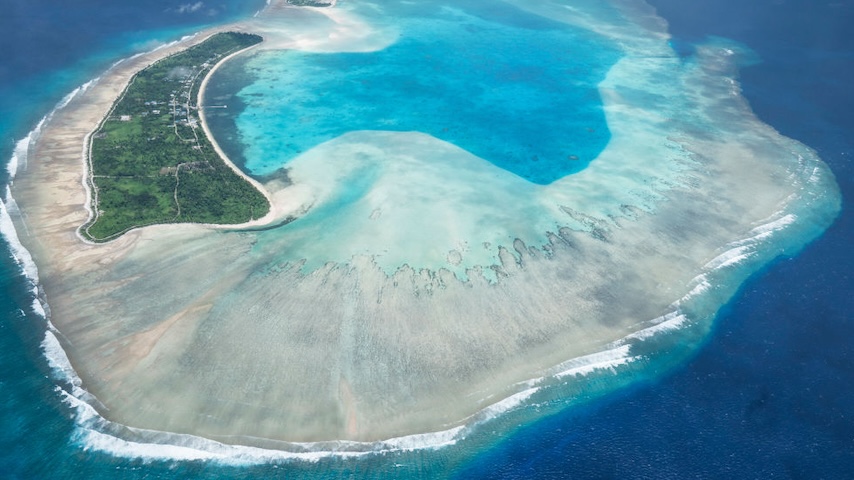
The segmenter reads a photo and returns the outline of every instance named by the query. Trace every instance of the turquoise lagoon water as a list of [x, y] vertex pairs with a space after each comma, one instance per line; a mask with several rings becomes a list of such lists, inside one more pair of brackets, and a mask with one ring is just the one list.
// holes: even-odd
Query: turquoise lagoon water
[[[229, 109], [209, 111], [210, 123], [228, 154], [256, 177], [272, 173], [303, 152], [352, 130], [420, 131], [450, 143], [534, 183], [544, 185], [585, 168], [608, 143], [610, 136], [597, 86], [621, 54], [602, 37], [521, 10], [501, 2], [471, 2], [385, 2], [372, 19], [368, 9], [358, 10], [373, 22], [385, 17], [394, 18], [400, 39], [385, 50], [363, 53], [310, 53], [291, 51], [264, 52], [225, 66], [211, 81], [209, 102], [228, 105]], [[236, 96], [230, 95], [243, 84]]]
[[[702, 340], [703, 331], [681, 331], [645, 342], [651, 353], [643, 362], [583, 381], [540, 392], [521, 408], [488, 423], [453, 448], [369, 455], [357, 459], [328, 457], [316, 463], [302, 462], [238, 466], [209, 461], [170, 459], [169, 449], [152, 452], [143, 446], [118, 445], [119, 455], [111, 455], [113, 444], [92, 449], [69, 418], [74, 415], [55, 391], [39, 348], [45, 325], [30, 310], [26, 282], [11, 262], [3, 262], [3, 286], [10, 304], [3, 307], [7, 320], [2, 325], [4, 376], [0, 377], [0, 385], [11, 392], [3, 408], [4, 450], [0, 472], [14, 478], [115, 478], [117, 474], [129, 478], [241, 478], [276, 477], [337, 478], [359, 476], [380, 478], [447, 477], [456, 471], [461, 478], [490, 477], [534, 478], [536, 470], [559, 473], [542, 478], [569, 475], [578, 465], [567, 461], [536, 462], [537, 455], [516, 446], [513, 451], [529, 453], [529, 458], [512, 458], [512, 467], [492, 468], [508, 450], [489, 448], [504, 440], [529, 443], [531, 449], [546, 450], [552, 446], [538, 441], [542, 431], [568, 430], [550, 434], [570, 443], [579, 436], [571, 420], [549, 416], [569, 409], [586, 416], [585, 409], [566, 407], [594, 403], [599, 393], [641, 379], [653, 381], [657, 374], [684, 360]], [[448, 31], [454, 28], [452, 19], [467, 16], [474, 25], [495, 35], [493, 45], [515, 48], [509, 36], [547, 32], [551, 40], [566, 40], [566, 48], [578, 48], [571, 40], [592, 42], [576, 53], [587, 61], [580, 76], [570, 75], [571, 95], [578, 94], [577, 103], [567, 106], [577, 112], [564, 118], [556, 111], [544, 112], [545, 118], [563, 122], [565, 140], [524, 129], [495, 135], [489, 143], [475, 134], [489, 135], [492, 129], [468, 130], [451, 114], [436, 122], [437, 114], [418, 117], [404, 107], [396, 107], [392, 93], [397, 88], [399, 103], [430, 85], [401, 85], [372, 67], [369, 54], [344, 54], [262, 53], [243, 63], [252, 70], [252, 78], [233, 78], [247, 85], [233, 101], [243, 103], [243, 109], [228, 109], [235, 123], [229, 148], [236, 158], [245, 158], [247, 168], [256, 176], [270, 174], [302, 151], [336, 136], [335, 115], [344, 115], [366, 129], [420, 130], [458, 145], [534, 183], [545, 184], [580, 169], [595, 156], [597, 150], [581, 151], [600, 140], [599, 151], [609, 139], [595, 91], [596, 76], [574, 83], [585, 72], [595, 72], [599, 79], [617, 57], [614, 51], [584, 35], [557, 30], [554, 25], [513, 10], [493, 14], [466, 6], [466, 12], [401, 5], [400, 10], [413, 9], [401, 28], [401, 45], [431, 50], [430, 31], [440, 28], [425, 19], [448, 19]], [[317, 80], [334, 87], [351, 72], [341, 67], [349, 60], [359, 66], [351, 82], [371, 81], [390, 89], [370, 92], [344, 88], [331, 89], [329, 94], [349, 107], [331, 114], [328, 109], [336, 103], [309, 99], [315, 89], [309, 80], [288, 70], [317, 68]], [[559, 72], [530, 72], [534, 62], [519, 61], [518, 70], [529, 75], [518, 90], [500, 92], [505, 99], [520, 95], [545, 105], [558, 94], [550, 89]], [[268, 159], [262, 154], [288, 146], [269, 142], [262, 151], [245, 150], [244, 141], [275, 142], [280, 135], [268, 135], [267, 121], [249, 120], [252, 113], [277, 123], [277, 129], [302, 129], [301, 143], [280, 158]], [[442, 86], [459, 97], [444, 104], [466, 103], [471, 96], [491, 93], [468, 84]], [[389, 126], [388, 118], [371, 109], [376, 94], [402, 125]], [[289, 78], [297, 85], [263, 97], [251, 94], [253, 88], [277, 89], [281, 80]], [[496, 52], [477, 34], [468, 37], [486, 57]], [[603, 420], [590, 429], [618, 431], [621, 422]], [[429, 99], [426, 93], [420, 97], [434, 109], [442, 108], [443, 99]], [[602, 468], [581, 476], [607, 477], [608, 465], [598, 465]], [[453, 58], [444, 58], [428, 65], [453, 66]], [[510, 109], [483, 117], [490, 120], [502, 115], [519, 114]], [[526, 148], [534, 137], [543, 139], [537, 149]], [[757, 265], [744, 264], [736, 276], [742, 276]], [[448, 137], [454, 124], [460, 124], [459, 137]], [[655, 443], [644, 441], [640, 432], [635, 439], [640, 446]], [[696, 465], [714, 460], [697, 456]], [[580, 157], [565, 164], [566, 155]], [[289, 106], [289, 98], [303, 103]], [[467, 470], [457, 470], [473, 459]], [[396, 68], [406, 68], [405, 62], [398, 62]]]

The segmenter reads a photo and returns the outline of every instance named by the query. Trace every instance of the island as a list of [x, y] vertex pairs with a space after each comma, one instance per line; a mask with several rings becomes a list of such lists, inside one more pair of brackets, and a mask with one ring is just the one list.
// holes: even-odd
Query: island
[[260, 36], [241, 32], [219, 32], [197, 45], [158, 61], [134, 75], [126, 89], [91, 137], [88, 160], [88, 182], [91, 189], [91, 218], [81, 229], [81, 234], [91, 241], [108, 241], [134, 228], [161, 223], [185, 223], [240, 224], [262, 217], [268, 213], [270, 206], [264, 195], [225, 163], [200, 125], [199, 112], [206, 108], [226, 108], [221, 105], [202, 105], [198, 103], [200, 86], [205, 77], [220, 60], [263, 41]]
[[[22, 246], [39, 267], [28, 269], [47, 325], [43, 346], [62, 396], [76, 416], [73, 438], [85, 448], [134, 455], [141, 450], [195, 458], [255, 459], [367, 454], [455, 445], [446, 456], [499, 440], [502, 434], [634, 381], [654, 379], [660, 366], [676, 365], [704, 342], [718, 311], [749, 277], [780, 255], [792, 255], [827, 229], [842, 207], [836, 180], [815, 151], [762, 123], [739, 93], [737, 67], [750, 55], [723, 39], [707, 39], [686, 59], [673, 50], [665, 24], [641, 1], [582, 2], [573, 10], [553, 1], [451, 2], [344, 2], [330, 8], [299, 7], [275, 0], [257, 15], [121, 61], [67, 98], [33, 134], [30, 151], [10, 190], [16, 202], [9, 210]], [[216, 186], [216, 137], [221, 133], [242, 139], [242, 158], [235, 162], [256, 179], [230, 192]], [[511, 166], [473, 148], [490, 137], [489, 144], [529, 152], [555, 138], [557, 155], [531, 154]], [[240, 97], [228, 110], [197, 100], [195, 81], [216, 63], [206, 87]], [[210, 130], [203, 136], [205, 109], [234, 116], [235, 131]], [[563, 146], [606, 130], [610, 134], [592, 156]], [[212, 34], [236, 31], [260, 35], [265, 41], [224, 63], [256, 37]], [[318, 140], [288, 158], [287, 147], [306, 134]], [[154, 73], [169, 79], [138, 93], [133, 88]], [[575, 173], [524, 177], [551, 164]], [[602, 117], [602, 123], [564, 123], [592, 112]], [[458, 97], [443, 113], [429, 99]], [[602, 74], [588, 85], [578, 81], [595, 67]], [[92, 179], [97, 190], [97, 220], [92, 218]], [[325, 121], [335, 133], [315, 132]], [[579, 102], [559, 106], [573, 92]]]

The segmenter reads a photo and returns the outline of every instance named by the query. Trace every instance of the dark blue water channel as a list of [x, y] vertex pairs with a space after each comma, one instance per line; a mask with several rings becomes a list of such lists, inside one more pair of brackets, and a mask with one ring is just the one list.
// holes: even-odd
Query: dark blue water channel
[[[854, 218], [851, 213], [854, 178], [851, 159], [854, 152], [853, 37], [847, 32], [854, 19], [851, 2], [791, 0], [653, 0], [685, 46], [714, 33], [741, 41], [757, 51], [764, 61], [743, 71], [744, 92], [759, 115], [782, 132], [816, 148], [835, 173], [844, 195], [844, 213], [825, 235], [793, 259], [783, 259], [752, 278], [719, 316], [713, 335], [691, 361], [659, 377], [521, 428], [496, 446], [460, 466], [445, 465], [442, 454], [418, 454], [426, 467], [400, 470], [409, 478], [427, 475], [436, 477], [536, 479], [573, 478], [850, 478], [854, 467], [854, 314], [853, 248]], [[83, 450], [74, 441], [69, 409], [60, 402], [38, 347], [45, 326], [29, 312], [32, 299], [22, 275], [4, 245], [0, 268], [0, 453], [0, 479], [83, 478], [290, 478], [323, 467], [328, 478], [358, 478], [371, 475], [373, 462], [334, 461], [314, 466], [266, 466], [249, 469], [226, 468], [205, 462], [144, 462]], [[105, 65], [135, 51], [131, 45], [170, 37], [216, 19], [186, 2], [158, 0], [108, 1], [61, 2], [5, 0], [0, 21], [7, 42], [0, 51], [0, 154], [8, 159], [14, 141], [24, 135], [64, 94], [98, 73]], [[251, 12], [256, 6], [229, 0], [230, 12]], [[163, 25], [176, 30], [164, 34]]]
[[717, 318], [714, 334], [693, 360], [663, 378], [623, 390], [578, 409], [571, 409], [524, 429], [459, 472], [458, 478], [546, 479], [563, 478], [633, 478], [656, 479], [712, 478], [851, 479], [854, 466], [854, 280], [852, 197], [854, 193], [854, 94], [854, 41], [849, 28], [854, 22], [854, 6], [851, 2], [696, 0], [652, 0], [688, 55], [692, 44], [715, 34], [742, 42], [757, 51], [763, 62], [745, 69], [741, 76], [744, 92], [758, 116], [782, 132], [815, 148], [835, 173], [844, 197], [842, 215], [826, 234], [793, 259], [782, 259], [753, 277]]

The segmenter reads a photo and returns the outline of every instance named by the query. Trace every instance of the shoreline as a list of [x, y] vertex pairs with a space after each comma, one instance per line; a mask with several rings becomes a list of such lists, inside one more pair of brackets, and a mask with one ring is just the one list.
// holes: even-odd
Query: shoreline
[[[203, 108], [199, 108], [200, 125], [219, 158], [236, 174], [248, 182], [265, 197], [270, 208], [266, 216], [238, 224], [226, 224], [195, 222], [164, 222], [132, 227], [104, 241], [94, 241], [87, 238], [81, 233], [82, 229], [91, 223], [95, 213], [92, 209], [91, 164], [91, 138], [109, 114], [109, 109], [98, 124], [85, 136], [83, 158], [84, 176], [82, 181], [87, 197], [84, 206], [88, 214], [87, 220], [78, 228], [77, 235], [80, 241], [94, 245], [111, 243], [134, 231], [166, 225], [198, 226], [218, 230], [237, 230], [263, 228], [294, 219], [306, 213], [314, 203], [311, 194], [298, 186], [282, 185], [275, 180], [264, 184], [241, 171], [224, 152], [211, 132]], [[289, 4], [286, 0], [272, 0], [252, 17], [227, 24], [207, 28], [177, 40], [117, 61], [97, 80], [101, 81], [114, 69], [143, 58], [148, 58], [147, 63], [141, 66], [124, 81], [125, 90], [117, 95], [110, 107], [110, 111], [120, 99], [135, 74], [156, 62], [200, 43], [216, 34], [231, 31], [254, 33], [253, 24], [266, 14], [275, 15], [282, 10], [298, 11], [303, 10], [316, 11], [333, 20], [339, 13], [333, 9], [338, 4], [335, 0], [328, 6], [298, 6]], [[205, 76], [200, 85], [196, 103], [201, 106], [209, 79], [225, 62], [249, 50], [271, 48], [264, 45], [269, 40], [261, 31], [262, 43], [232, 53], [218, 61]]]
[[197, 101], [200, 123], [204, 132], [217, 154], [232, 171], [252, 185], [265, 196], [269, 205], [269, 212], [263, 217], [239, 224], [199, 224], [215, 228], [244, 229], [242, 228], [266, 226], [280, 220], [291, 212], [283, 211], [271, 192], [261, 183], [248, 175], [235, 165], [223, 150], [210, 130], [206, 117], [204, 105], [204, 98], [209, 81], [219, 68], [231, 59], [241, 54], [260, 47], [265, 40], [260, 44], [251, 46], [231, 54], [223, 58], [212, 67], [200, 84]]
[[[60, 209], [53, 214], [44, 211], [32, 212], [43, 220], [27, 223], [31, 229], [34, 225], [46, 226], [44, 233], [28, 232], [37, 245], [49, 240], [54, 244], [53, 250], [75, 251], [74, 243], [85, 245], [83, 251], [88, 251], [90, 247], [116, 243], [129, 243], [123, 238], [135, 235], [139, 228], [133, 229], [107, 243], [87, 241], [78, 230], [91, 219], [91, 188], [87, 182], [90, 138], [124, 92], [127, 84], [137, 72], [164, 58], [201, 42], [204, 38], [240, 24], [212, 27], [144, 52], [119, 60], [95, 79], [85, 84], [86, 88], [65, 100], [46, 116], [36, 138], [29, 138], [28, 157], [47, 156], [51, 164], [50, 175], [58, 185], [54, 192], [46, 192], [30, 182], [30, 176], [47, 175], [44, 162], [27, 161], [22, 167], [12, 186], [16, 198], [31, 199], [39, 203], [46, 201], [52, 202]], [[69, 227], [74, 222], [72, 239], [51, 218], [77, 218], [68, 222]], [[49, 146], [44, 145], [45, 138], [56, 137], [67, 143], [54, 142]], [[54, 165], [54, 161], [62, 158], [68, 160]], [[77, 191], [72, 185], [81, 187]]]
[[[227, 26], [215, 27], [198, 32], [190, 37], [189, 41], [178, 50], [155, 58], [147, 65], [138, 70], [125, 84], [124, 90], [114, 101], [110, 109], [97, 125], [84, 139], [84, 167], [83, 182], [86, 193], [86, 203], [84, 207], [90, 216], [77, 230], [79, 240], [89, 244], [105, 244], [116, 240], [132, 231], [160, 225], [196, 225], [219, 229], [226, 228], [239, 230], [243, 228], [265, 226], [279, 220], [290, 212], [282, 212], [272, 195], [264, 185], [244, 173], [229, 159], [213, 136], [206, 121], [203, 105], [204, 93], [210, 78], [221, 65], [240, 54], [259, 46], [254, 45], [232, 53], [221, 59], [209, 70], [200, 83], [197, 101], [200, 125], [219, 158], [236, 174], [250, 184], [267, 199], [269, 210], [263, 217], [236, 224], [225, 224], [194, 222], [160, 222], [130, 227], [105, 239], [97, 241], [87, 238], [82, 231], [95, 221], [97, 206], [97, 193], [92, 176], [92, 137], [101, 127], [117, 104], [123, 98], [136, 74], [154, 63], [201, 43], [219, 33], [234, 31], [245, 31], [238, 22]], [[142, 55], [150, 55], [159, 49], [155, 49]], [[183, 40], [175, 44], [180, 45]]]
[[[146, 228], [136, 230], [131, 236], [130, 232], [124, 235], [123, 238], [127, 236], [132, 238], [126, 240], [116, 239], [117, 245], [104, 249], [99, 248], [104, 244], [98, 244], [98, 247], [90, 249], [84, 248], [84, 252], [89, 252], [76, 259], [78, 263], [68, 268], [82, 268], [84, 273], [87, 271], [94, 272], [99, 265], [114, 265], [113, 261], [115, 259], [120, 257], [124, 259], [132, 257], [133, 253], [127, 250], [133, 247], [138, 249], [141, 248], [141, 242], [137, 242], [137, 240], [144, 239], [147, 241], [162, 240], [167, 240], [170, 238], [184, 238], [172, 231], [174, 229], [174, 225], [183, 225], [181, 224], [162, 224], [162, 225]], [[186, 323], [184, 319], [179, 318], [175, 318], [173, 322], [168, 324], [158, 324], [150, 329], [142, 329], [139, 334], [146, 334], [149, 332], [158, 332], [160, 335], [152, 342], [147, 341], [137, 345], [138, 348], [144, 344], [152, 348], [148, 351], [149, 353], [153, 351], [157, 341], [168, 333], [171, 336], [176, 333], [176, 329], [183, 328], [182, 325]], [[42, 218], [46, 220], [45, 225], [52, 225], [56, 220], [56, 212], [51, 210]], [[345, 382], [341, 390], [351, 396], [350, 388]], [[212, 299], [215, 293], [219, 293], [219, 289], [211, 289], [210, 294]], [[590, 243], [590, 240], [581, 240], [586, 245], [592, 246], [597, 244], [595, 243]], [[109, 255], [105, 258], [102, 252], [110, 252], [110, 255], [114, 255], [113, 260], [111, 260]], [[347, 431], [347, 435], [351, 436], [351, 429], [348, 420]], [[79, 330], [75, 332], [78, 336], [78, 343], [82, 342], [86, 339], [81, 340]], [[30, 238], [29, 241], [32, 242], [42, 241], [42, 238], [34, 239]], [[59, 285], [53, 285], [60, 291], [66, 290]], [[158, 239], [157, 233], [163, 233], [162, 239]], [[72, 322], [69, 328], [75, 331], [75, 326]], [[92, 325], [84, 323], [85, 328], [92, 328]], [[164, 326], [163, 331], [156, 330], [159, 326]], [[212, 70], [205, 79], [206, 81], [214, 71]], [[198, 95], [202, 96], [203, 90], [201, 87]], [[68, 312], [73, 312], [75, 308], [68, 308]], [[228, 164], [233, 168], [237, 168], [229, 161]], [[200, 320], [196, 319], [193, 325], [197, 325]], [[62, 248], [58, 252], [54, 248], [54, 253], [63, 252]], [[59, 305], [56, 311], [65, 306], [63, 305]], [[490, 406], [485, 406], [481, 411], [488, 409]], [[65, 260], [70, 263], [76, 263], [72, 260]], [[229, 225], [225, 228], [234, 228], [234, 226]], [[45, 147], [40, 144], [39, 149], [43, 149]], [[182, 224], [185, 225], [202, 225], [200, 224]], [[349, 419], [351, 412], [346, 412]], [[85, 263], [89, 261], [89, 265], [80, 265]], [[92, 374], [92, 370], [87, 370], [91, 376]], [[112, 371], [114, 374], [121, 369]], [[182, 228], [176, 230], [186, 230], [188, 229], [183, 228]], [[143, 355], [143, 359], [148, 356], [147, 354]], [[462, 420], [458, 422], [465, 422], [466, 418]], [[209, 136], [214, 144], [213, 137]], [[47, 205], [51, 205], [51, 202], [46, 202]], [[81, 349], [79, 345], [74, 348]], [[95, 373], [99, 371], [98, 369], [94, 369]], [[214, 435], [210, 433], [209, 437], [213, 437]], [[507, 265], [508, 270], [512, 265]], [[665, 323], [670, 320], [664, 319]], [[518, 392], [512, 395], [518, 394], [523, 392]], [[200, 236], [204, 234], [200, 233], [197, 235]], [[72, 103], [76, 100], [80, 99], [73, 99]], [[358, 434], [358, 432], [353, 432], [353, 434]], [[93, 312], [98, 310], [89, 310]], [[124, 246], [118, 245], [123, 243]], [[51, 128], [50, 124], [47, 128]], [[272, 210], [272, 202], [271, 204], [271, 212]], [[67, 289], [64, 293], [68, 293]], [[169, 321], [172, 321], [172, 316]], [[64, 329], [61, 325], [61, 330]], [[572, 358], [577, 359], [577, 356]], [[216, 65], [219, 66], [221, 62]], [[64, 263], [60, 261], [59, 264]], [[499, 392], [499, 399], [501, 394]], [[110, 242], [111, 245], [114, 242]], [[184, 338], [187, 338], [186, 334]], [[529, 357], [528, 360], [532, 360]], [[357, 426], [353, 426], [354, 429]]]

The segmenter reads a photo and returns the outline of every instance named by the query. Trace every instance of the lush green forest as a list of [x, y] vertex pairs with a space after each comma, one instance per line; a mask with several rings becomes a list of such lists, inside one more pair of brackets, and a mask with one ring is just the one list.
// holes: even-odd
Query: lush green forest
[[197, 105], [198, 92], [202, 81], [218, 61], [230, 54], [261, 42], [261, 36], [230, 32], [216, 34], [200, 44], [159, 61], [136, 74], [91, 139], [89, 161], [94, 217], [80, 231], [93, 241], [107, 241], [137, 227], [161, 223], [191, 222], [198, 223], [237, 224], [264, 216], [270, 210], [266, 198], [252, 185], [229, 168], [215, 151], [200, 125], [199, 109], [220, 107], [217, 105]]

